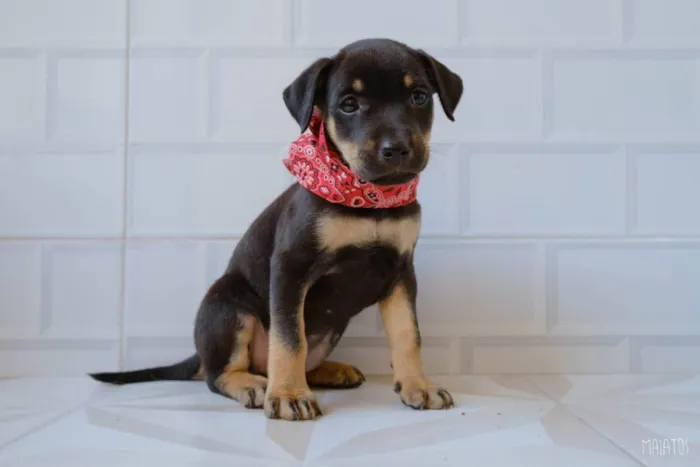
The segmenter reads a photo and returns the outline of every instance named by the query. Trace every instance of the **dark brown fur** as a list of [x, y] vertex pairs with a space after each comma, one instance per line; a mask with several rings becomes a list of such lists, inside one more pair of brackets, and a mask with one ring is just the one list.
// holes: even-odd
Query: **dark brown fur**
[[[423, 374], [420, 358], [420, 336], [415, 312], [416, 282], [413, 266], [413, 252], [420, 224], [420, 207], [418, 203], [391, 209], [352, 208], [331, 204], [293, 183], [255, 219], [234, 250], [226, 271], [208, 290], [197, 313], [194, 335], [197, 355], [171, 367], [91, 375], [101, 381], [122, 384], [160, 379], [192, 379], [202, 372], [210, 390], [238, 400], [247, 407], [264, 407], [267, 417], [294, 420], [312, 419], [322, 414], [309, 387], [357, 387], [365, 378], [355, 367], [328, 361], [305, 369], [311, 352], [323, 345], [321, 359], [332, 350], [353, 317], [372, 304], [379, 303], [391, 349], [396, 388], [404, 404], [419, 409], [450, 407], [454, 404], [448, 392], [431, 384]], [[371, 39], [350, 44], [335, 56], [314, 61], [283, 93], [284, 102], [303, 132], [307, 129], [313, 108], [318, 107], [326, 122], [331, 143], [340, 153], [344, 163], [358, 175], [379, 185], [409, 181], [424, 169], [429, 159], [429, 140], [433, 117], [433, 94], [438, 93], [445, 114], [451, 119], [462, 94], [462, 79], [427, 54], [391, 40]], [[257, 368], [252, 344], [256, 333], [263, 333], [269, 340], [266, 363]], [[421, 92], [429, 96], [423, 103]]]

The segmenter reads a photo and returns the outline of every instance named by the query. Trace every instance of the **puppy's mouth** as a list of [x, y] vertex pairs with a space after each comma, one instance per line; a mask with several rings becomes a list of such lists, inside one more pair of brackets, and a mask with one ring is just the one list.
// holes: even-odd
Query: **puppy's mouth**
[[[402, 162], [392, 166], [378, 161], [376, 154], [369, 152], [350, 152], [346, 155], [336, 149], [335, 153], [339, 156], [340, 163], [352, 171], [360, 179], [378, 185], [394, 185], [407, 183], [416, 178], [427, 166], [429, 159], [429, 152], [426, 151], [418, 156], [414, 155], [411, 159]], [[335, 150], [335, 144], [331, 143], [331, 147]]]
[[372, 179], [367, 180], [377, 185], [394, 185], [407, 183], [412, 180], [416, 178], [419, 172], [395, 172], [390, 174], [382, 176]]
[[414, 179], [424, 170], [427, 165], [428, 159], [427, 155], [418, 160], [423, 161], [418, 164], [416, 160], [400, 164], [393, 167], [373, 167], [369, 164], [356, 171], [357, 175], [361, 178], [377, 185], [393, 185], [406, 183]]

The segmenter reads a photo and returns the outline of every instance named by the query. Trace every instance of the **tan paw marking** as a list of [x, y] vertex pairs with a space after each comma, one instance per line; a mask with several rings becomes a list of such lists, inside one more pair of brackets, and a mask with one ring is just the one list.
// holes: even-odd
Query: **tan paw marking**
[[403, 404], [417, 410], [440, 409], [446, 409], [454, 407], [454, 402], [452, 397], [448, 391], [443, 388], [434, 385], [424, 379], [407, 379], [403, 381], [395, 381], [394, 390], [400, 397]]
[[294, 421], [312, 420], [320, 417], [322, 413], [316, 401], [314, 394], [310, 390], [299, 391], [269, 390], [265, 397], [264, 406], [265, 415], [271, 419], [280, 419]]
[[231, 372], [222, 374], [217, 381], [217, 385], [219, 389], [223, 394], [240, 402], [245, 407], [250, 409], [263, 407], [267, 382], [267, 378], [246, 372]]

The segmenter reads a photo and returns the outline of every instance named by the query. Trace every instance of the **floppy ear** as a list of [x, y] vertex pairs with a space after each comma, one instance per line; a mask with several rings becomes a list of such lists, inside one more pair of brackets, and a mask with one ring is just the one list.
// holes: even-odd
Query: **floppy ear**
[[315, 61], [302, 72], [283, 92], [283, 98], [286, 106], [291, 114], [298, 123], [303, 134], [309, 124], [314, 106], [319, 96], [319, 88], [325, 88], [325, 81], [327, 77], [327, 73], [332, 62], [331, 58], [322, 58]]
[[419, 49], [417, 51], [432, 83], [437, 91], [443, 109], [447, 117], [452, 121], [454, 121], [453, 113], [459, 102], [463, 92], [463, 85], [462, 80], [459, 75], [455, 74], [440, 62], [424, 51]]

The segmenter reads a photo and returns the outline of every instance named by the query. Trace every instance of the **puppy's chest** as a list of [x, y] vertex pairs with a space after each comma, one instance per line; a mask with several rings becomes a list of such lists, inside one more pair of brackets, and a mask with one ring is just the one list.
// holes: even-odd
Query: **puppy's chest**
[[385, 296], [398, 277], [402, 268], [408, 260], [407, 255], [401, 255], [396, 249], [378, 245], [352, 246], [342, 248], [334, 253], [327, 272], [314, 283], [307, 294], [306, 310], [309, 315], [316, 317], [318, 324], [328, 320], [344, 322]]
[[396, 280], [402, 269], [410, 259], [420, 228], [420, 220], [416, 217], [377, 220], [365, 218], [339, 217], [326, 217], [317, 224], [317, 237], [322, 253], [328, 260], [326, 272], [314, 283], [308, 295], [307, 311], [314, 315], [331, 310], [333, 315], [341, 321], [349, 318], [381, 299]]
[[336, 253], [346, 248], [353, 247], [363, 248], [368, 247], [382, 247], [395, 250], [399, 255], [405, 255], [412, 252], [420, 230], [420, 218], [415, 216], [393, 219], [377, 219], [366, 217], [356, 217], [336, 215], [319, 218], [316, 227], [317, 238], [321, 249], [327, 253]]

